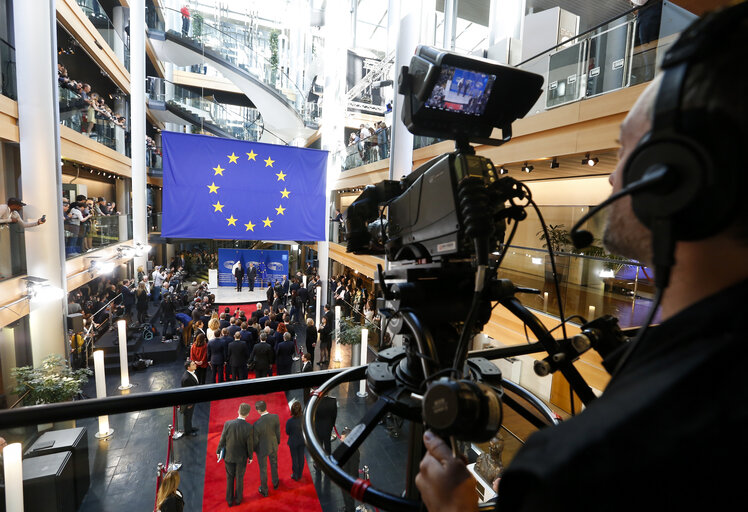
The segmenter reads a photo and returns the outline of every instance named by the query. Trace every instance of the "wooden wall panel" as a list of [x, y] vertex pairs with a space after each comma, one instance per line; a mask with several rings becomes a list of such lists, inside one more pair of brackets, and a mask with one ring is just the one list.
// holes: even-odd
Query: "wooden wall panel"
[[18, 106], [16, 101], [0, 94], [0, 139], [13, 142], [19, 142], [20, 139], [18, 125]]
[[62, 158], [112, 172], [123, 177], [132, 177], [131, 159], [120, 153], [68, 127], [60, 125], [61, 153]]

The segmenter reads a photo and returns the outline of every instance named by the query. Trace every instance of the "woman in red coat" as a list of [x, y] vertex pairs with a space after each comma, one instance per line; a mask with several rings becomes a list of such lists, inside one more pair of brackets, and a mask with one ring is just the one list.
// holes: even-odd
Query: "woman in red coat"
[[204, 384], [205, 382], [208, 365], [207, 356], [207, 345], [205, 335], [201, 333], [196, 338], [190, 349], [190, 359], [196, 363], [197, 367], [195, 373], [198, 378], [199, 384]]

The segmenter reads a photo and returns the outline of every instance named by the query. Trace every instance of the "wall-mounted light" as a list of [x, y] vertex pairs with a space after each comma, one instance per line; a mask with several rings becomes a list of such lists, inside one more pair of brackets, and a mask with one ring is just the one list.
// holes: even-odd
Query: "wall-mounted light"
[[143, 242], [137, 242], [135, 245], [135, 255], [138, 256], [142, 256], [146, 255], [151, 251], [152, 247], [153, 246], [146, 244], [141, 243]]
[[526, 161], [522, 167], [522, 171], [528, 173], [528, 174], [531, 173], [534, 168], [534, 166], [530, 165], [529, 166], [527, 162]]
[[587, 165], [591, 167], [597, 165], [598, 162], [599, 164], [599, 159], [595, 157], [596, 158], [590, 158], [590, 154], [588, 152], [582, 160], [582, 165]]
[[88, 257], [91, 261], [89, 271], [92, 277], [98, 272], [100, 275], [107, 274], [111, 274], [114, 270], [115, 266], [114, 262], [106, 260], [99, 259], [94, 257]]
[[499, 170], [499, 174], [502, 175], [508, 174], [509, 171], [503, 166], [501, 166]]
[[64, 290], [55, 286], [51, 285], [47, 279], [31, 276], [24, 277], [27, 285], [27, 296], [29, 300], [38, 303], [44, 303], [62, 299], [65, 295]]
[[551, 162], [550, 164], [550, 168], [552, 169], [559, 168], [560, 164], [558, 162], [557, 157], [554, 157]]

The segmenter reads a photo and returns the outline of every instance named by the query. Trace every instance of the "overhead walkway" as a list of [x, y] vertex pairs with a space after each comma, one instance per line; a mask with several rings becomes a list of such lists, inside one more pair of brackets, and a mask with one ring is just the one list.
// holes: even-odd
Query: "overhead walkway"
[[[264, 129], [260, 139], [264, 142], [288, 144], [295, 139], [301, 139], [305, 141], [318, 130], [315, 121], [307, 112], [306, 101], [301, 91], [276, 69], [242, 42], [201, 20], [201, 35], [197, 37], [187, 37], [166, 26], [149, 27], [149, 37], [155, 52], [160, 60], [182, 67], [201, 65], [207, 62], [242, 91], [259, 110], [264, 120]], [[282, 88], [276, 87], [277, 82], [282, 84]]]

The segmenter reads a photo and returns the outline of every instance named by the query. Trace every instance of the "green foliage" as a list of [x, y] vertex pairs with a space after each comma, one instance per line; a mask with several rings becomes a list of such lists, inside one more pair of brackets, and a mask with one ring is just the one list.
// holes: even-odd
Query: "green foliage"
[[536, 235], [541, 241], [545, 242], [542, 247], [547, 248], [549, 242], [553, 252], [565, 252], [573, 245], [568, 231], [563, 224], [555, 225], [550, 224], [547, 226], [548, 230], [548, 240], [546, 240], [546, 233], [541, 229]]
[[78, 394], [93, 372], [88, 369], [72, 370], [67, 361], [57, 354], [53, 354], [44, 359], [40, 367], [34, 368], [29, 366], [13, 368], [11, 372], [16, 382], [14, 393], [23, 397], [23, 405], [48, 404], [72, 400]]
[[199, 12], [195, 12], [192, 16], [192, 25], [193, 37], [198, 40], [200, 40], [202, 36], [204, 18]]
[[273, 30], [270, 35], [270, 48], [271, 52], [270, 61], [271, 66], [274, 71], [278, 69], [278, 60], [279, 62], [278, 53], [278, 45], [280, 30]]
[[360, 323], [356, 323], [352, 318], [342, 318], [340, 324], [340, 336], [339, 343], [346, 345], [356, 345], [361, 343], [361, 331], [363, 327]]

